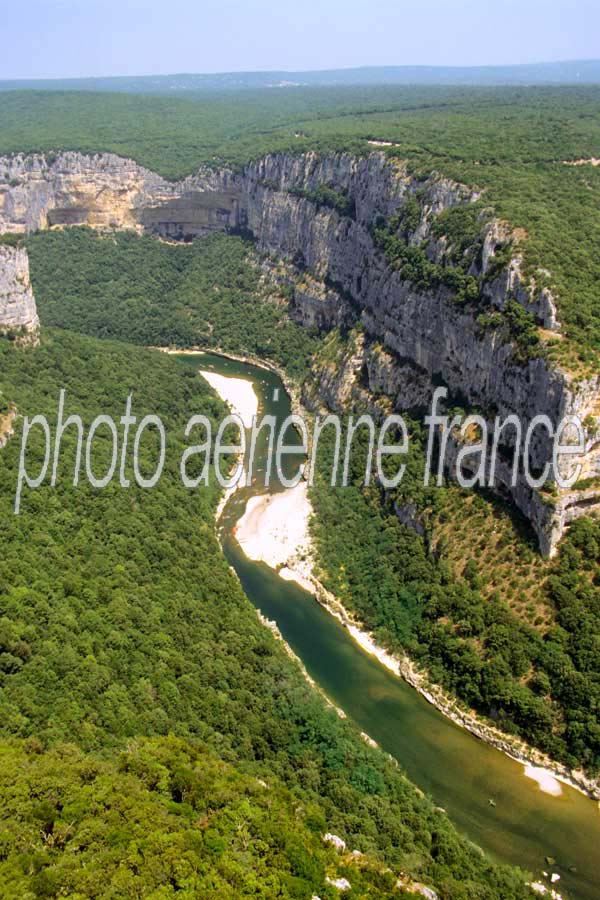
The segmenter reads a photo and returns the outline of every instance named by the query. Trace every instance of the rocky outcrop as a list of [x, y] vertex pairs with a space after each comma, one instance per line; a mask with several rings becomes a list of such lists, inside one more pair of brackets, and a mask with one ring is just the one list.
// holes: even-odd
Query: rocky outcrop
[[[8, 442], [14, 433], [14, 424], [17, 414], [15, 407], [9, 407], [8, 411], [4, 412], [0, 412], [0, 449], [2, 449]], [[0, 404], [2, 398], [0, 396]]]
[[97, 154], [89, 156], [74, 152], [65, 152], [55, 155], [18, 155], [0, 158], [0, 232], [28, 232], [53, 226], [83, 224], [99, 228], [132, 228], [179, 240], [188, 240], [211, 231], [238, 227], [240, 214], [237, 184], [225, 174], [219, 176], [207, 169], [174, 184], [130, 160], [111, 154]]
[[[312, 376], [304, 386], [302, 401], [307, 408], [315, 410], [332, 410], [340, 414], [349, 410], [368, 412], [377, 420], [393, 410], [415, 410], [431, 390], [431, 379], [409, 362], [397, 359], [379, 344], [369, 341], [364, 334], [353, 334], [332, 353], [328, 347], [313, 370]], [[537, 535], [542, 555], [551, 556], [568, 525], [581, 516], [600, 511], [599, 487], [549, 492], [532, 489], [521, 476], [513, 486], [512, 466], [498, 455], [494, 467], [496, 492], [516, 506], [528, 519]], [[411, 503], [396, 506], [396, 513], [401, 521], [421, 535], [426, 533], [424, 521]], [[444, 457], [447, 471], [456, 473], [459, 455], [465, 445], [454, 432], [448, 437]], [[590, 476], [590, 467], [597, 466], [598, 446], [592, 439], [586, 448], [582, 476]], [[578, 411], [575, 402], [565, 393], [565, 402], [570, 402], [570, 410]], [[463, 461], [461, 467], [465, 476], [469, 476], [469, 461]], [[489, 467], [486, 471], [486, 481], [489, 475]]]
[[[287, 258], [298, 270], [300, 287], [294, 292], [296, 318], [327, 330], [353, 318], [365, 332], [366, 340], [316, 374], [312, 395], [336, 410], [346, 407], [351, 400], [368, 406], [367, 394], [388, 396], [397, 411], [428, 407], [435, 385], [446, 384], [452, 401], [480, 409], [488, 419], [517, 414], [526, 426], [535, 415], [546, 415], [555, 425], [565, 416], [576, 414], [590, 424], [585, 454], [571, 462], [581, 462], [583, 477], [600, 477], [600, 446], [593, 433], [598, 424], [600, 376], [577, 382], [539, 357], [519, 358], [511, 339], [490, 313], [505, 309], [510, 300], [520, 303], [546, 330], [560, 328], [551, 291], [523, 281], [521, 253], [511, 248], [512, 234], [504, 223], [481, 216], [481, 227], [473, 243], [468, 273], [477, 282], [477, 303], [457, 302], [456, 291], [447, 284], [426, 285], [407, 278], [391, 264], [373, 239], [373, 224], [395, 218], [407, 246], [424, 247], [429, 261], [450, 269], [457, 254], [450, 240], [434, 228], [438, 216], [451, 208], [472, 203], [479, 195], [442, 177], [415, 178], [377, 153], [363, 160], [344, 155], [322, 158], [309, 154], [300, 157], [270, 156], [249, 167], [245, 175], [247, 222], [263, 251]], [[600, 492], [596, 489], [565, 491], [550, 497], [530, 488], [522, 476], [512, 485], [512, 468], [500, 462], [496, 468], [496, 488], [513, 502], [532, 523], [544, 554], [552, 554], [567, 524], [580, 515], [600, 509]], [[541, 471], [551, 459], [552, 446], [543, 430], [536, 431], [528, 452], [531, 472]], [[346, 198], [353, 213], [346, 215], [315, 200], [322, 185]], [[461, 445], [450, 442], [446, 461], [455, 463]], [[407, 226], [401, 217], [411, 205], [412, 222]], [[507, 433], [508, 448], [514, 438]], [[506, 262], [498, 264], [504, 251]]]
[[[574, 412], [588, 423], [587, 447], [581, 459], [585, 479], [600, 477], [600, 443], [596, 438], [600, 376], [577, 382], [535, 354], [517, 350], [505, 316], [516, 301], [543, 329], [558, 331], [560, 327], [553, 295], [546, 285], [549, 274], [541, 271], [529, 282], [524, 277], [518, 239], [507, 224], [486, 213], [478, 193], [432, 172], [428, 177], [411, 174], [405, 166], [376, 151], [363, 159], [346, 154], [273, 154], [248, 165], [242, 173], [205, 169], [174, 184], [134, 163], [111, 154], [84, 155], [68, 153], [0, 158], [0, 231], [22, 231], [82, 222], [98, 228], [128, 227], [183, 241], [212, 230], [250, 229], [261, 251], [284, 263], [285, 279], [292, 288], [291, 314], [304, 325], [321, 330], [363, 328], [364, 342], [334, 371], [326, 368], [316, 374], [307, 391], [332, 406], [359, 401], [364, 406], [388, 397], [390, 410], [428, 408], [435, 384], [447, 385], [452, 402], [480, 409], [488, 419], [516, 414], [525, 422], [542, 413], [554, 423]], [[520, 481], [514, 487], [500, 465], [497, 486], [532, 521], [544, 552], [551, 553], [569, 520], [600, 507], [600, 495], [590, 489], [543, 497]], [[416, 268], [395, 265], [376, 238], [383, 222], [388, 238], [419, 256]], [[451, 210], [475, 208], [468, 242], [458, 239], [453, 229], [439, 226]], [[528, 450], [531, 471], [541, 470], [551, 457], [551, 443], [538, 430]]]
[[9, 333], [22, 340], [36, 340], [39, 328], [39, 323], [35, 301], [30, 282], [28, 258], [25, 249], [16, 247], [0, 245], [0, 332]]
[[[508, 297], [514, 297], [526, 310], [534, 315], [539, 324], [550, 331], [559, 332], [560, 326], [554, 297], [548, 287], [542, 287], [538, 290], [535, 283], [527, 282], [522, 272], [523, 260], [522, 255], [518, 250], [514, 250], [507, 264], [493, 281], [484, 283], [482, 294], [494, 307], [502, 309]], [[513, 230], [504, 222], [494, 219], [484, 228], [481, 255], [481, 272], [488, 272], [499, 248], [511, 243], [513, 236]], [[539, 280], [543, 280], [551, 274], [544, 270], [539, 272]]]

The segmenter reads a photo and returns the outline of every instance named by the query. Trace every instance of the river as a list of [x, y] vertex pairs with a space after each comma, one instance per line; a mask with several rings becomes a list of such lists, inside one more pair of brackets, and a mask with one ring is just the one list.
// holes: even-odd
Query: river
[[[452, 723], [403, 680], [395, 676], [356, 644], [346, 629], [307, 592], [281, 578], [263, 563], [249, 561], [232, 534], [250, 496], [266, 492], [263, 486], [249, 486], [232, 495], [226, 505], [219, 524], [224, 551], [252, 604], [277, 624], [282, 635], [329, 698], [401, 765], [410, 779], [446, 811], [458, 830], [498, 861], [520, 866], [543, 882], [542, 871], [560, 873], [561, 879], [554, 887], [564, 896], [580, 900], [596, 900], [600, 895], [600, 805], [564, 784], [560, 797], [545, 794], [533, 780], [524, 777], [524, 767]], [[217, 355], [206, 354], [201, 357], [201, 368], [252, 381], [262, 412], [272, 414], [281, 422], [290, 412], [290, 400], [279, 377], [270, 371]], [[200, 368], [198, 357], [182, 356], [183, 363]], [[290, 472], [298, 466], [290, 456]], [[557, 860], [550, 866], [545, 857]], [[276, 484], [270, 490], [282, 490]]]

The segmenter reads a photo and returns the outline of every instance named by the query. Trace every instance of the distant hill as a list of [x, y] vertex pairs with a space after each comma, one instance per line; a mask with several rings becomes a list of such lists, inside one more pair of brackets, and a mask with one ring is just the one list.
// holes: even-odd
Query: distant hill
[[179, 74], [159, 76], [111, 77], [43, 80], [39, 79], [0, 81], [0, 90], [30, 89], [108, 91], [132, 93], [165, 94], [249, 89], [292, 88], [296, 86], [417, 85], [535, 85], [562, 84], [600, 84], [600, 60], [575, 61], [499, 66], [453, 67], [431, 66], [384, 66], [297, 72], [279, 71], [218, 73], [214, 74]]

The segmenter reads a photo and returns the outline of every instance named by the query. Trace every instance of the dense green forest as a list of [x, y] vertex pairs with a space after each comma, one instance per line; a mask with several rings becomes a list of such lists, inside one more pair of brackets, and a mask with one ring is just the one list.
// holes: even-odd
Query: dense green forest
[[317, 337], [287, 318], [285, 299], [280, 296], [264, 303], [260, 267], [249, 263], [253, 245], [239, 238], [215, 234], [189, 245], [170, 245], [129, 232], [103, 236], [87, 228], [75, 228], [60, 232], [41, 232], [28, 239], [31, 273], [35, 289], [39, 296], [43, 324], [56, 325], [96, 336], [122, 339], [149, 346], [196, 346], [267, 357], [284, 366], [292, 376], [299, 379], [306, 373], [309, 360], [317, 345]]
[[[197, 887], [210, 869], [211, 896], [310, 897], [331, 855], [316, 851], [317, 835], [329, 828], [383, 864], [405, 868], [437, 884], [444, 898], [527, 896], [518, 875], [490, 864], [458, 837], [450, 825], [381, 753], [368, 747], [348, 723], [342, 722], [306, 682], [279, 644], [261, 624], [222, 555], [212, 522], [216, 490], [185, 491], [177, 474], [185, 422], [194, 411], [217, 417], [224, 409], [192, 369], [151, 351], [46, 329], [40, 348], [19, 351], [7, 340], [0, 342], [0, 387], [23, 414], [44, 413], [55, 420], [60, 387], [67, 387], [67, 412], [81, 414], [87, 426], [100, 411], [116, 416], [132, 391], [136, 416], [151, 410], [163, 419], [168, 435], [165, 474], [153, 490], [71, 486], [75, 430], [65, 432], [56, 489], [46, 486], [24, 494], [21, 516], [12, 515], [20, 442], [17, 434], [0, 453], [0, 513], [3, 524], [3, 551], [0, 563], [0, 730], [6, 740], [2, 748], [3, 809], [0, 813], [0, 882], [45, 898], [87, 888], [86, 868], [103, 873], [95, 896], [112, 897], [140, 878], [162, 886], [160, 897]], [[294, 800], [268, 800], [267, 809], [280, 810], [284, 824], [272, 835], [262, 801], [254, 802], [247, 776], [283, 781]], [[258, 874], [275, 858], [274, 880], [257, 887], [249, 872], [239, 872], [252, 859]], [[386, 897], [390, 881], [373, 873], [368, 896]], [[151, 472], [156, 449], [151, 439], [142, 443], [141, 468]], [[171, 734], [190, 742], [189, 747], [161, 739], [147, 744], [139, 739]], [[99, 461], [112, 442], [101, 430], [97, 437]], [[215, 816], [200, 837], [189, 821]], [[32, 442], [29, 460], [44, 449]], [[206, 795], [214, 790], [216, 796], [207, 813]], [[355, 875], [357, 886], [372, 876]]]
[[323, 842], [323, 810], [310, 802], [298, 807], [298, 798], [271, 775], [268, 783], [223, 760], [201, 743], [193, 745], [170, 736], [131, 740], [114, 759], [92, 758], [73, 744], [58, 744], [45, 752], [35, 740], [0, 743], [0, 788], [5, 808], [0, 824], [0, 880], [2, 896], [15, 898], [64, 896], [89, 898], [142, 897], [223, 900], [233, 897], [296, 898], [317, 890], [324, 900], [334, 900], [340, 894], [325, 881], [344, 877], [352, 884], [352, 897], [398, 897], [395, 874], [366, 856], [358, 866], [348, 852], [342, 855]]
[[[436, 510], [441, 518], [450, 513], [446, 491], [423, 489], [424, 451], [419, 442], [419, 425], [415, 420], [412, 464], [397, 495], [385, 496], [375, 489], [365, 492], [359, 487], [364, 466], [358, 457], [354, 487], [333, 490], [324, 478], [312, 494], [317, 515], [314, 526], [323, 581], [349, 608], [355, 610], [387, 647], [406, 650], [426, 667], [433, 680], [511, 733], [522, 737], [573, 768], [582, 765], [593, 772], [600, 770], [600, 730], [597, 723], [600, 690], [594, 654], [577, 649], [600, 641], [600, 623], [597, 612], [600, 585], [592, 577], [600, 563], [598, 522], [579, 522], [564, 542], [551, 580], [542, 589], [551, 613], [551, 628], [544, 630], [520, 619], [498, 595], [483, 596], [475, 559], [458, 578], [445, 563], [442, 545], [433, 554], [424, 539], [398, 522], [392, 504], [409, 501]], [[36, 234], [28, 240], [32, 275], [42, 321], [101, 337], [118, 337], [139, 343], [219, 346], [232, 352], [252, 352], [280, 363], [294, 379], [302, 379], [311, 366], [349, 346], [354, 336], [313, 337], [285, 316], [285, 302], [267, 302], [258, 282], [260, 269], [251, 263], [250, 248], [239, 238], [214, 235], [188, 246], [173, 246], [131, 234], [100, 236], [86, 228]], [[573, 549], [579, 545], [591, 573], [585, 591], [573, 584]]]
[[30, 91], [0, 92], [0, 154], [68, 149], [89, 152], [106, 151], [129, 157], [173, 180], [183, 177], [196, 169], [200, 163], [224, 163], [240, 167], [251, 157], [276, 149], [302, 148], [303, 141], [295, 138], [297, 124], [340, 117], [416, 109], [429, 106], [433, 97], [436, 104], [464, 98], [466, 92], [454, 88], [392, 89], [378, 87], [300, 89], [290, 92], [254, 91], [215, 93], [190, 99], [178, 96], [160, 97], [106, 93]]
[[484, 191], [485, 202], [521, 232], [526, 271], [540, 284], [549, 283], [556, 295], [561, 323], [571, 341], [554, 343], [552, 352], [562, 363], [574, 369], [596, 365], [600, 352], [600, 312], [596, 288], [600, 275], [597, 247], [600, 241], [600, 167], [564, 163], [600, 157], [600, 88], [594, 86], [568, 87], [503, 88], [404, 87], [300, 88], [282, 93], [265, 91], [204, 95], [191, 99], [90, 93], [0, 92], [0, 153], [77, 149], [87, 152], [105, 150], [128, 156], [170, 178], [183, 177], [202, 163], [242, 166], [249, 160], [273, 151], [348, 150], [362, 155], [372, 151], [369, 139], [392, 143], [382, 151], [407, 162], [412, 170], [424, 173], [437, 171]]

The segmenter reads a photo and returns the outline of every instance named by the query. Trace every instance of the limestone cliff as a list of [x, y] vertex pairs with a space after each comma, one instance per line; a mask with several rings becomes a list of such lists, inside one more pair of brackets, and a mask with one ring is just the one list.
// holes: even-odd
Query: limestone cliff
[[[444, 382], [453, 401], [480, 408], [489, 419], [514, 413], [526, 420], [544, 413], [555, 423], [568, 413], [576, 413], [589, 424], [586, 450], [581, 459], [584, 478], [600, 477], [600, 442], [597, 437], [600, 375], [579, 382], [535, 354], [519, 352], [505, 324], [510, 304], [520, 304], [545, 330], [561, 329], [551, 291], [524, 277], [519, 248], [508, 225], [496, 219], [479, 203], [467, 244], [439, 225], [450, 210], [467, 209], [482, 199], [475, 191], [433, 173], [426, 177], [411, 174], [405, 166], [376, 151], [363, 159], [344, 154], [271, 155], [248, 165], [241, 174], [204, 168], [179, 183], [171, 183], [131, 161], [109, 154], [62, 153], [52, 158], [37, 155], [0, 158], [0, 231], [21, 231], [77, 223], [103, 228], [128, 227], [183, 241], [212, 230], [247, 228], [254, 234], [260, 250], [287, 264], [288, 280], [295, 291], [290, 311], [300, 322], [323, 331], [359, 325], [365, 335], [352, 360], [339, 360], [338, 370], [316, 373], [312, 392], [330, 405], [345, 405], [359, 394], [363, 405], [373, 394], [386, 394], [390, 408], [404, 410], [428, 406], [434, 385]], [[579, 515], [600, 507], [600, 495], [591, 488], [541, 496], [521, 480], [511, 488], [508, 466], [498, 466], [498, 489], [506, 494], [532, 522], [544, 552], [551, 554], [566, 524]], [[392, 263], [376, 235], [383, 224], [387, 239], [424, 256], [437, 275], [426, 279]], [[528, 454], [532, 470], [541, 470], [550, 457], [551, 445], [538, 431]]]
[[[590, 423], [585, 454], [580, 459], [583, 479], [600, 476], [600, 443], [597, 432], [599, 407], [600, 376], [576, 381], [540, 358], [520, 359], [503, 327], [482, 322], [482, 313], [503, 310], [510, 300], [519, 302], [546, 329], [559, 330], [552, 293], [523, 281], [519, 251], [511, 246], [512, 234], [505, 224], [483, 214], [468, 272], [477, 282], [477, 303], [456, 303], [456, 293], [449, 285], [424, 286], [406, 278], [390, 264], [373, 239], [373, 224], [380, 219], [388, 221], [411, 205], [413, 219], [402, 235], [409, 246], [424, 246], [429, 260], [450, 268], [456, 251], [447, 237], [436, 234], [434, 224], [441, 213], [479, 198], [472, 191], [434, 174], [422, 181], [377, 153], [363, 160], [344, 155], [322, 158], [309, 154], [300, 157], [270, 156], [249, 167], [245, 174], [247, 221], [263, 251], [287, 258], [301, 272], [294, 296], [297, 318], [325, 329], [350, 321], [359, 321], [367, 337], [327, 371], [318, 373], [315, 394], [335, 409], [347, 407], [352, 398], [368, 405], [365, 393], [387, 394], [396, 410], [428, 406], [435, 384], [444, 383], [453, 399], [480, 408], [489, 419], [514, 413], [526, 421], [538, 414], [546, 414], [554, 424], [568, 414], [576, 414]], [[582, 514], [600, 508], [600, 495], [597, 489], [563, 491], [552, 497], [532, 490], [521, 477], [513, 488], [510, 467], [501, 461], [497, 467], [497, 487], [530, 519], [545, 554], [552, 554], [566, 524]], [[530, 466], [536, 472], [550, 461], [551, 445], [540, 430], [530, 449]], [[345, 215], [314, 200], [323, 185], [346, 197], [352, 214]], [[446, 459], [453, 464], [460, 447], [451, 441]], [[507, 248], [506, 262], [498, 263]]]
[[17, 338], [36, 339], [39, 327], [39, 323], [35, 301], [30, 283], [28, 257], [25, 249], [16, 247], [0, 245], [0, 332], [9, 332], [14, 334]]
[[55, 155], [18, 155], [0, 158], [0, 232], [28, 232], [53, 226], [83, 224], [99, 228], [134, 228], [176, 239], [190, 239], [215, 229], [234, 227], [238, 224], [239, 210], [236, 187], [226, 175], [218, 176], [208, 168], [178, 183], [173, 183], [131, 161], [112, 154], [97, 154], [89, 156], [74, 152], [66, 152]]

